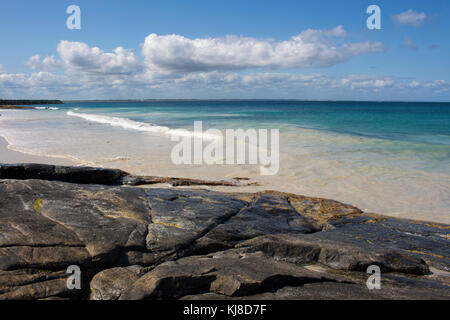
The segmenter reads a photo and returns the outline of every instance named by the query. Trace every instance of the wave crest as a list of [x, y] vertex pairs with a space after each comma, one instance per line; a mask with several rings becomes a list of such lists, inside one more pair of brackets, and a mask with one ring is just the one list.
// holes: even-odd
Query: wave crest
[[127, 129], [145, 132], [160, 133], [168, 135], [181, 136], [189, 136], [202, 139], [209, 140], [214, 140], [219, 138], [218, 136], [214, 136], [186, 130], [187, 129], [172, 129], [168, 127], [164, 126], [160, 126], [152, 123], [146, 123], [133, 120], [125, 118], [115, 117], [93, 114], [80, 113], [76, 113], [72, 111], [69, 111], [65, 114], [72, 116], [79, 117], [89, 121], [100, 123], [122, 128]]
[[57, 107], [34, 107], [34, 109], [41, 110], [59, 110], [59, 108]]

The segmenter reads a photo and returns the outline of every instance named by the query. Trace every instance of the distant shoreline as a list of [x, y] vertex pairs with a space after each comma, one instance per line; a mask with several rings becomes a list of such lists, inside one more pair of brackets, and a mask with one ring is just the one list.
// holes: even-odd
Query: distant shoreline
[[22, 107], [22, 105], [33, 105], [54, 104], [63, 104], [63, 101], [59, 100], [17, 100], [13, 99], [9, 100], [3, 99], [4, 100], [0, 100], [0, 107], [4, 109], [6, 109], [3, 107], [9, 107], [9, 109], [20, 109], [25, 108], [27, 107]]
[[0, 109], [31, 109], [36, 109], [33, 107], [25, 107], [28, 105], [41, 105], [62, 104], [64, 103], [60, 100], [0, 100]]
[[30, 107], [26, 106], [8, 105], [0, 105], [0, 110], [31, 110], [48, 109], [59, 109], [55, 107]]
[[222, 99], [218, 98], [217, 99], [211, 98], [212, 99], [190, 98], [173, 98], [175, 99], [165, 98], [160, 99], [154, 98], [156, 99], [73, 99], [63, 100], [64, 103], [91, 102], [181, 102], [192, 101], [221, 102], [264, 102], [262, 101], [275, 102], [277, 101], [282, 102], [297, 102], [320, 103], [328, 102], [329, 103], [398, 103], [417, 103], [448, 104], [450, 101], [404, 101], [398, 100], [394, 101], [388, 100], [322, 100], [296, 99], [275, 99], [271, 98], [265, 99], [248, 99], [226, 98]]
[[261, 102], [265, 101], [274, 102], [278, 101], [281, 102], [297, 102], [320, 103], [328, 102], [329, 103], [397, 103], [414, 103], [418, 104], [422, 103], [443, 104], [448, 104], [450, 101], [412, 101], [390, 100], [335, 100], [331, 99], [327, 100], [313, 99], [278, 99], [274, 98], [262, 99], [254, 99], [250, 98], [246, 99], [232, 98], [204, 98], [206, 99], [198, 98], [156, 98], [136, 99], [130, 98], [132, 99], [78, 99], [56, 100], [37, 100], [25, 99], [21, 100], [13, 99], [8, 99], [0, 100], [0, 107], [7, 105], [14, 106], [31, 105], [54, 104], [58, 104], [84, 102], [172, 102], [195, 101], [222, 102]]

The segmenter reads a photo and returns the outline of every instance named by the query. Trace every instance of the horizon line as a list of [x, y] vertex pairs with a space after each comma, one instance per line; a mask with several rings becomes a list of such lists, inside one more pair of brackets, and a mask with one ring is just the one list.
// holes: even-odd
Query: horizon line
[[372, 100], [340, 99], [312, 99], [278, 98], [150, 98], [140, 99], [136, 98], [124, 99], [60, 99], [54, 98], [50, 99], [32, 98], [28, 99], [14, 98], [0, 98], [0, 101], [58, 101], [71, 103], [72, 102], [153, 102], [162, 101], [160, 102], [169, 101], [223, 101], [246, 101], [250, 102], [257, 101], [281, 101], [290, 102], [288, 101], [297, 102], [356, 102], [379, 103], [438, 103], [443, 104], [450, 103], [450, 101], [426, 100]]
[[[442, 101], [430, 100], [426, 101], [422, 100], [411, 101], [401, 100], [368, 100], [336, 99], [323, 99], [325, 100], [317, 99], [300, 99], [278, 98], [222, 98], [224, 99], [218, 98], [150, 98], [146, 99], [55, 99], [65, 102], [132, 102], [145, 102], [168, 101], [284, 101], [307, 102], [361, 102], [384, 103], [390, 102], [393, 103], [450, 103], [450, 101]], [[54, 99], [47, 99], [50, 100], [56, 100]], [[34, 98], [29, 100], [35, 100]]]

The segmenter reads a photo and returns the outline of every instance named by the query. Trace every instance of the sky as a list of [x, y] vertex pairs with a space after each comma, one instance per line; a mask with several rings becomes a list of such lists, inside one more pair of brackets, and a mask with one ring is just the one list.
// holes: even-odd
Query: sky
[[[0, 4], [0, 98], [7, 99], [184, 99], [269, 99], [450, 101], [450, 4], [449, 0], [343, 1], [328, 0], [306, 1], [200, 0], [124, 1], [44, 0], [40, 1], [2, 0]], [[381, 29], [368, 29], [366, 21], [372, 15], [366, 11], [371, 4], [380, 7]], [[80, 29], [68, 29], [67, 20], [74, 21], [66, 10], [71, 4], [80, 7]]]

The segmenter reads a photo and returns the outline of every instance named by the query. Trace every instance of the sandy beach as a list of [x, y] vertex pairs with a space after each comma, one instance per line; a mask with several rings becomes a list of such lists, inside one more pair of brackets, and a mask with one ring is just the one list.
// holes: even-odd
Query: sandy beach
[[69, 159], [51, 157], [47, 157], [32, 155], [8, 149], [9, 145], [5, 138], [0, 136], [0, 163], [39, 163], [61, 165], [75, 165], [75, 163]]

